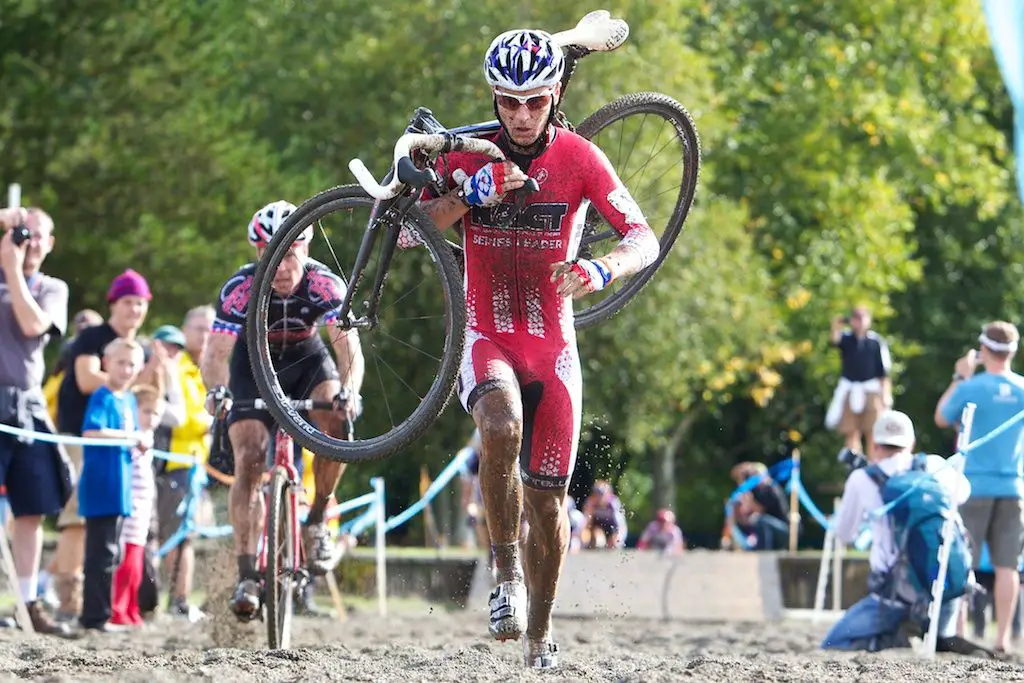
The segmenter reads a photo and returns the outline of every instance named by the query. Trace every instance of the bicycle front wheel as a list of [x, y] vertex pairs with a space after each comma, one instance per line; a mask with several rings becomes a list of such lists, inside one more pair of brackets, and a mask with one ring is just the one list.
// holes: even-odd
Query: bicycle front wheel
[[264, 579], [266, 598], [268, 645], [270, 649], [286, 649], [290, 646], [291, 624], [293, 612], [293, 595], [296, 539], [294, 535], [294, 507], [291, 499], [294, 494], [285, 471], [276, 467], [269, 483], [269, 515], [266, 533], [267, 543], [266, 573]]
[[[622, 309], [650, 280], [663, 264], [681, 232], [685, 220], [693, 202], [699, 176], [700, 144], [697, 132], [690, 115], [682, 105], [666, 95], [655, 93], [636, 93], [615, 99], [584, 120], [576, 129], [577, 133], [593, 141], [608, 157], [613, 167], [644, 213], [649, 225], [659, 238], [660, 252], [655, 262], [640, 272], [611, 284], [608, 288], [579, 300], [578, 305], [584, 306], [575, 311], [575, 327], [582, 330], [604, 321]], [[584, 258], [598, 257], [613, 249], [621, 237], [592, 206], [588, 210], [578, 256]]]
[[[466, 317], [462, 279], [451, 249], [427, 215], [415, 205], [403, 217], [394, 209], [377, 211], [375, 201], [357, 186], [339, 186], [307, 200], [291, 215], [271, 241], [255, 273], [246, 331], [251, 364], [258, 389], [277, 423], [303, 446], [320, 456], [344, 462], [356, 462], [389, 456], [412, 443], [432, 424], [451, 398], [463, 351]], [[327, 344], [313, 354], [322, 357], [283, 363], [269, 341], [268, 313], [274, 292], [274, 276], [296, 237], [311, 225], [314, 233], [309, 243], [310, 257], [328, 268], [352, 289], [352, 316], [376, 319], [358, 330], [361, 363], [345, 343], [346, 330], [336, 321], [323, 326]], [[324, 375], [316, 369], [339, 358], [343, 366], [361, 365], [366, 370], [361, 391], [363, 410], [350, 441], [347, 434], [328, 434], [306, 414], [293, 409], [288, 399], [307, 398], [313, 383]], [[366, 257], [366, 267], [355, 282], [349, 281], [360, 250]], [[294, 365], [309, 362], [314, 369], [309, 373], [295, 370]], [[400, 233], [401, 239], [389, 258], [389, 249]], [[383, 282], [375, 305], [376, 283]]]

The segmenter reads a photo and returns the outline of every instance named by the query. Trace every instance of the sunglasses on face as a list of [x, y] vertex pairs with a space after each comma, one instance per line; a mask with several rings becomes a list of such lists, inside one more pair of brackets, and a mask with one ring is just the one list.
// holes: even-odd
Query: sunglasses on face
[[531, 111], [540, 111], [546, 108], [551, 101], [554, 90], [552, 89], [545, 92], [529, 96], [521, 96], [493, 91], [499, 105], [503, 108], [510, 110], [517, 110], [524, 105]]

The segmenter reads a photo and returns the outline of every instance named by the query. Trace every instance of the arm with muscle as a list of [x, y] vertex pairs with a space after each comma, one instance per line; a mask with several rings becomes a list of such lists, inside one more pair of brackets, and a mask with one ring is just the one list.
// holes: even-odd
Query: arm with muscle
[[229, 360], [236, 342], [236, 335], [221, 333], [211, 334], [202, 358], [200, 370], [204, 385], [212, 389], [219, 386], [227, 386], [229, 379]]
[[359, 395], [365, 372], [365, 361], [362, 353], [360, 340], [356, 330], [349, 330], [332, 338], [331, 343], [337, 362], [338, 370], [343, 386], [349, 389], [351, 394]]

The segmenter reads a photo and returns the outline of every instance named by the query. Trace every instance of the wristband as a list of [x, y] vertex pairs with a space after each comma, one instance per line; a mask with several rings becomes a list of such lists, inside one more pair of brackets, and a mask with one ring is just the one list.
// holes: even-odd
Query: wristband
[[459, 186], [455, 191], [455, 195], [459, 200], [467, 209], [471, 209], [472, 206], [467, 199], [465, 191], [463, 187]]
[[592, 262], [602, 278], [602, 287], [607, 286], [611, 281], [613, 279], [611, 271], [606, 262], [603, 258], [592, 260]]

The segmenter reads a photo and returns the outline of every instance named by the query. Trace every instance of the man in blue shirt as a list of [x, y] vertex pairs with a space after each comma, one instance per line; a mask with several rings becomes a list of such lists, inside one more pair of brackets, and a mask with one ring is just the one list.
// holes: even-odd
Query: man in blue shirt
[[[1024, 507], [1021, 502], [1024, 497], [1024, 421], [1020, 421], [990, 441], [967, 453], [964, 472], [971, 485], [972, 496], [959, 510], [972, 541], [975, 567], [979, 566], [982, 544], [988, 543], [995, 574], [995, 603], [997, 622], [996, 651], [1005, 651], [1009, 649], [1010, 627], [1019, 592], [1018, 559], [1024, 549]], [[985, 436], [1024, 410], [1024, 377], [1011, 371], [1011, 363], [1019, 344], [1019, 331], [1009, 322], [997, 321], [986, 325], [978, 339], [980, 351], [971, 350], [957, 361], [952, 382], [938, 403], [935, 415], [936, 424], [941, 427], [953, 427], [960, 421], [964, 407], [970, 402], [976, 405], [970, 436], [971, 443]], [[984, 366], [985, 373], [974, 375], [978, 363]]]

